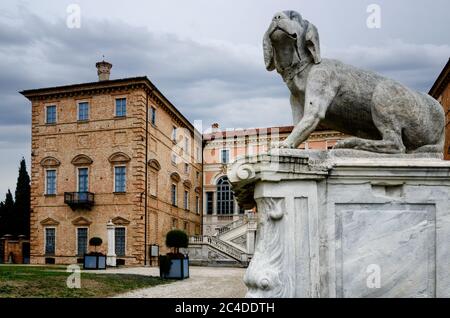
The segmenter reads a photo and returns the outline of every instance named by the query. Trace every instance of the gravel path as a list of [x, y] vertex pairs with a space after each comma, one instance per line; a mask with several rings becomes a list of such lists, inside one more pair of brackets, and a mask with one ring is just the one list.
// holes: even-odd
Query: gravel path
[[[136, 290], [115, 296], [122, 298], [241, 298], [245, 296], [247, 289], [243, 282], [243, 278], [246, 269], [241, 268], [213, 267], [204, 267], [190, 266], [190, 278], [165, 285], [160, 285], [153, 287]], [[108, 269], [106, 273], [113, 273], [134, 274], [153, 276], [159, 276], [159, 268], [151, 267], [141, 267], [131, 268]], [[98, 271], [98, 273], [105, 273], [104, 271]]]

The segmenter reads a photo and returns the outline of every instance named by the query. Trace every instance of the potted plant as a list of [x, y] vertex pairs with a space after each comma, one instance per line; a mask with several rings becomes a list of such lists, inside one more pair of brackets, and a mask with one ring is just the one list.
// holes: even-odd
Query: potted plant
[[95, 251], [84, 255], [84, 261], [83, 265], [84, 269], [106, 269], [106, 257], [104, 254], [100, 253], [97, 252], [97, 247], [102, 245], [102, 239], [98, 237], [92, 237], [89, 241], [89, 245], [94, 247]]
[[188, 257], [179, 252], [179, 248], [184, 248], [188, 247], [189, 240], [187, 235], [184, 231], [178, 230], [171, 230], [166, 235], [166, 246], [173, 249], [173, 252], [163, 256], [160, 256], [160, 274], [161, 278], [168, 278], [183, 279], [189, 277], [189, 261]]

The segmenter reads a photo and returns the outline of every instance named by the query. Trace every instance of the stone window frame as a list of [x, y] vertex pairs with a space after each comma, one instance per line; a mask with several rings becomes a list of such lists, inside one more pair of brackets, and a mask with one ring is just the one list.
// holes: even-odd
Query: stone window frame
[[[53, 225], [51, 226], [46, 226], [42, 227], [44, 228], [44, 243], [43, 247], [44, 249], [43, 254], [47, 256], [54, 256], [56, 255], [57, 243], [57, 227]], [[53, 229], [54, 231], [54, 252], [52, 253], [47, 253], [47, 229]]]
[[200, 148], [197, 144], [195, 147], [196, 147], [196, 158], [195, 158], [197, 163], [201, 163], [201, 146]]
[[[58, 193], [58, 184], [57, 186], [58, 178], [58, 169], [55, 167], [44, 168], [45, 173], [44, 180], [44, 196], [56, 196]], [[48, 193], [48, 178], [47, 173], [48, 175], [48, 171], [54, 171], [55, 173], [55, 189], [54, 193]]]
[[[56, 103], [52, 103], [44, 106], [44, 123], [47, 125], [54, 125], [58, 123], [58, 108]], [[55, 121], [53, 122], [48, 122], [48, 108], [50, 107], [54, 107], [55, 109]]]
[[[216, 185], [216, 215], [222, 215], [227, 216], [234, 215], [236, 211], [235, 202], [235, 198], [233, 193], [231, 189], [231, 184], [227, 176], [225, 175], [217, 179]], [[222, 191], [228, 191], [228, 198], [223, 198]], [[227, 206], [230, 213], [223, 213], [222, 208], [225, 207], [225, 211]], [[225, 180], [228, 185], [222, 185]], [[228, 186], [228, 190], [222, 189]]]
[[[228, 147], [222, 147], [218, 153], [219, 157], [219, 163], [222, 164], [227, 164], [231, 162], [231, 149]], [[228, 160], [227, 162], [223, 162], [223, 155], [222, 155], [225, 150], [228, 154], [227, 158]]]
[[[115, 241], [114, 251], [115, 251], [117, 257], [126, 257], [127, 255], [127, 244], [128, 240], [127, 239], [128, 231], [127, 226], [123, 225], [115, 225], [114, 229]], [[124, 255], [120, 255], [116, 253], [116, 246], [117, 242], [116, 235], [116, 229], [119, 229], [122, 228], [124, 229]]]
[[79, 183], [79, 170], [82, 169], [87, 169], [87, 191], [85, 192], [89, 192], [91, 190], [90, 181], [90, 167], [88, 166], [80, 166], [76, 167], [76, 188], [77, 192], [80, 192]]
[[190, 211], [190, 192], [188, 188], [184, 188], [183, 197], [183, 209], [186, 211]]
[[[148, 160], [149, 171], [148, 190], [150, 196], [157, 197], [159, 188], [158, 185], [159, 171], [161, 170], [161, 166], [159, 162], [154, 158]], [[151, 189], [155, 189], [154, 193], [152, 193]], [[155, 184], [152, 188], [152, 182], [156, 183]], [[156, 176], [154, 179], [151, 177]]]
[[156, 106], [152, 106], [154, 105], [150, 106], [150, 122], [152, 125], [152, 126], [156, 127], [156, 120], [157, 116], [156, 113], [157, 111]]
[[194, 197], [196, 198], [195, 207], [195, 211], [198, 216], [200, 213], [200, 197], [201, 196], [197, 195]]
[[82, 225], [84, 226], [75, 226], [75, 255], [78, 256], [83, 256], [78, 253], [78, 232], [79, 229], [87, 229], [87, 233], [86, 248], [86, 253], [90, 252], [89, 251], [89, 233], [90, 231], [89, 226], [88, 226]]
[[172, 142], [176, 144], [177, 142], [177, 137], [178, 127], [174, 125], [172, 125], [172, 127], [171, 138]]
[[[79, 100], [81, 101], [77, 101], [77, 121], [80, 122], [85, 122], [90, 120], [90, 116], [91, 114], [90, 109], [91, 111], [90, 102], [87, 100]], [[80, 104], [87, 104], [87, 119], [80, 119]]]
[[170, 195], [170, 201], [172, 206], [177, 207], [178, 207], [178, 187], [177, 183], [172, 182], [171, 184]]
[[[113, 193], [116, 194], [125, 194], [127, 191], [127, 180], [128, 176], [127, 165], [123, 163], [113, 164]], [[125, 176], [124, 180], [125, 184], [124, 187], [124, 191], [116, 191], [116, 168], [118, 168], [121, 167], [125, 168]]]
[[192, 154], [191, 153], [191, 140], [190, 136], [186, 136], [185, 134], [183, 141], [183, 149], [184, 153], [186, 153], [188, 155]]
[[[128, 113], [128, 96], [124, 95], [116, 95], [118, 96], [114, 96], [114, 110], [113, 114], [115, 118], [126, 118]], [[117, 101], [124, 99], [125, 99], [125, 114], [123, 115], [118, 115], [117, 112]]]

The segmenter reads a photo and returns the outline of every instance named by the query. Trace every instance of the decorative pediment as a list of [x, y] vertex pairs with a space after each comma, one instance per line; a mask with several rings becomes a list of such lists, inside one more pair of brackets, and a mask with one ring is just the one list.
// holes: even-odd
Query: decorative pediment
[[195, 187], [195, 191], [196, 193], [201, 194], [201, 187]]
[[83, 217], [77, 217], [79, 218], [75, 218], [72, 222], [73, 225], [80, 226], [89, 226], [92, 222], [89, 220]]
[[122, 152], [117, 152], [113, 154], [108, 158], [109, 162], [114, 163], [125, 163], [130, 161], [131, 159], [128, 155]]
[[56, 167], [60, 165], [61, 164], [59, 160], [53, 157], [48, 156], [48, 157], [43, 158], [40, 163], [40, 165], [47, 168], [52, 167]]
[[149, 167], [158, 171], [161, 169], [161, 166], [159, 162], [157, 161], [159, 160], [154, 159], [150, 159], [148, 162]]
[[184, 187], [189, 188], [193, 187], [192, 186], [192, 184], [189, 180], [185, 180], [183, 183]]
[[124, 218], [120, 217], [117, 217], [112, 219], [112, 223], [115, 225], [126, 225], [130, 224], [130, 221]]
[[88, 156], [83, 154], [81, 154], [74, 157], [71, 162], [74, 165], [79, 166], [84, 165], [88, 165], [92, 164], [93, 160]]
[[173, 172], [170, 176], [171, 180], [175, 182], [179, 182], [181, 179], [180, 175], [176, 172]]
[[60, 222], [59, 222], [54, 219], [49, 217], [50, 218], [47, 218], [40, 222], [41, 225], [46, 226], [55, 226], [59, 225]]

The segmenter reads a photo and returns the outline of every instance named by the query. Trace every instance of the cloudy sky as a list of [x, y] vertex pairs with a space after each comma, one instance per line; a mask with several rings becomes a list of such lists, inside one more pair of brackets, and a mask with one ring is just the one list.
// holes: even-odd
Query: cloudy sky
[[[363, 68], [374, 70], [404, 83], [418, 90], [427, 92], [450, 56], [450, 24], [448, 18], [450, 4], [449, 0], [342, 0], [250, 0], [230, 1], [214, 0], [84, 1], [19, 1], [1, 0], [0, 5], [0, 201], [9, 187], [14, 191], [19, 160], [23, 156], [30, 163], [30, 103], [18, 91], [28, 89], [93, 81], [97, 80], [95, 65], [103, 56], [113, 64], [112, 78], [118, 78], [145, 75], [191, 120], [202, 120], [204, 128], [217, 121], [224, 128], [243, 128], [290, 124], [290, 110], [287, 91], [279, 75], [265, 71], [262, 55], [261, 40], [274, 12], [293, 8], [319, 28], [323, 57], [336, 58]], [[373, 3], [378, 4], [381, 10], [381, 28], [367, 28], [367, 6]], [[69, 4], [77, 4], [81, 10], [81, 28], [67, 27], [68, 9]]]

